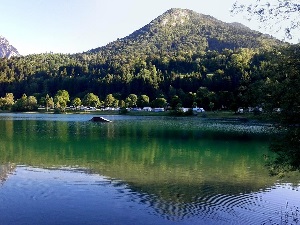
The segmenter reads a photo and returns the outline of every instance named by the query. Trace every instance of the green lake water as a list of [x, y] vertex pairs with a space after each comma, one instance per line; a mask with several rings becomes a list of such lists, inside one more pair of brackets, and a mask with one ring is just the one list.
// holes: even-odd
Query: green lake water
[[15, 114], [0, 114], [0, 225], [21, 224], [168, 224], [299, 224], [300, 188], [300, 175], [295, 174], [280, 180], [276, 177], [270, 177], [265, 165], [267, 157], [272, 154], [268, 151], [272, 129], [269, 124], [243, 123], [234, 121], [210, 120], [195, 117], [191, 118], [112, 116], [105, 116], [113, 123], [94, 123], [89, 121], [93, 115]]

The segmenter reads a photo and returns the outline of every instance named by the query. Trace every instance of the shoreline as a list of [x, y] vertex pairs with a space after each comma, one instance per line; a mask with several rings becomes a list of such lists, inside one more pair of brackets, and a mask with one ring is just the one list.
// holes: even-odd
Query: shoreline
[[118, 110], [112, 111], [67, 111], [63, 113], [56, 113], [53, 111], [43, 111], [38, 111], [19, 112], [5, 111], [0, 111], [0, 115], [3, 114], [58, 114], [73, 115], [71, 114], [78, 115], [87, 115], [89, 114], [94, 115], [109, 116], [113, 115], [136, 116], [142, 117], [145, 116], [154, 116], [152, 117], [162, 116], [178, 118], [191, 117], [213, 121], [225, 121], [230, 122], [253, 123], [261, 123], [265, 124], [268, 123], [274, 125], [278, 123], [274, 118], [270, 118], [270, 116], [266, 114], [254, 115], [251, 113], [237, 114], [231, 111], [209, 111], [202, 113], [197, 114], [199, 115], [183, 115], [181, 116], [171, 115], [169, 111], [159, 112], [134, 111], [130, 111], [125, 114], [120, 114]]

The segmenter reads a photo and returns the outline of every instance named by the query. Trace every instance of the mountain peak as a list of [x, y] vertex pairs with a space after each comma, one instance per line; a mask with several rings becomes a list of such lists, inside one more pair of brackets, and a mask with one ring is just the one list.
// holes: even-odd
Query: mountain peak
[[17, 49], [11, 45], [9, 43], [7, 39], [0, 35], [0, 58], [4, 58], [3, 57], [9, 58], [13, 56], [20, 56], [20, 55]]
[[185, 22], [189, 21], [190, 17], [189, 16], [188, 10], [184, 9], [174, 8], [172, 8], [162, 15], [160, 19], [160, 23], [162, 26], [166, 26], [168, 24], [172, 26], [180, 25], [185, 23]]
[[125, 55], [135, 51], [134, 55], [147, 55], [160, 54], [173, 55], [179, 52], [189, 52], [218, 51], [222, 51], [223, 49], [256, 48], [281, 44], [278, 40], [266, 36], [259, 32], [250, 29], [243, 25], [236, 23], [226, 23], [211, 16], [198, 13], [192, 10], [186, 9], [172, 8], [167, 11], [153, 20], [148, 24], [132, 33], [126, 37], [110, 43], [108, 45], [88, 51], [90, 53], [102, 52], [101, 54]]

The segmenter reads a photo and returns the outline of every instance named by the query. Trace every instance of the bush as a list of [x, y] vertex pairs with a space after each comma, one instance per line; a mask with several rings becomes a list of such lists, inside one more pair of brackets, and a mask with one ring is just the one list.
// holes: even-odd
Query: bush
[[120, 107], [119, 114], [124, 115], [128, 113], [128, 110], [124, 107], [122, 107], [121, 109]]

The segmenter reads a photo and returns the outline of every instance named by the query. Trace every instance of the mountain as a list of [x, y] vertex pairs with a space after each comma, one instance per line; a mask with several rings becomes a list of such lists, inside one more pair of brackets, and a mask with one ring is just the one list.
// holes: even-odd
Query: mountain
[[[125, 101], [130, 94], [134, 94], [138, 96], [147, 95], [151, 101], [158, 99], [157, 105], [161, 106], [162, 102], [160, 98], [163, 96], [174, 107], [181, 103], [183, 107], [191, 107], [195, 101], [197, 105], [208, 109], [211, 102], [215, 104], [215, 108], [231, 108], [235, 110], [240, 106], [255, 106], [261, 104], [268, 91], [274, 90], [273, 86], [264, 89], [267, 84], [272, 84], [272, 79], [277, 82], [277, 72], [272, 73], [278, 64], [274, 58], [283, 57], [285, 54], [276, 54], [276, 51], [282, 53], [289, 45], [271, 37], [250, 29], [238, 23], [225, 23], [210, 16], [199, 14], [190, 10], [176, 9], [171, 9], [146, 25], [128, 36], [87, 52], [74, 54], [34, 54], [22, 57], [12, 57], [8, 60], [0, 58], [0, 96], [4, 96], [8, 93], [13, 93], [14, 98], [21, 98], [24, 94], [42, 97], [48, 95], [54, 97], [59, 90], [67, 90], [71, 98], [78, 97], [84, 99], [87, 93], [93, 93], [103, 100], [112, 95], [123, 106]], [[7, 109], [8, 105], [3, 105], [4, 100], [0, 98], [0, 108]], [[8, 46], [8, 41], [1, 41]], [[7, 102], [12, 102], [10, 95]], [[22, 106], [16, 105], [18, 111]]]
[[20, 55], [17, 49], [11, 45], [9, 43], [7, 39], [2, 36], [0, 36], [0, 58], [7, 57], [5, 58], [9, 58], [13, 56], [20, 56]]
[[174, 8], [169, 10], [149, 23], [145, 26], [126, 37], [112, 42], [105, 46], [87, 51], [90, 53], [100, 53], [104, 55], [114, 55], [119, 54], [124, 55], [141, 55], [167, 54], [169, 55], [178, 54], [178, 52], [191, 52], [196, 53], [211, 50], [215, 50], [220, 51], [226, 48], [230, 49], [245, 48], [258, 48], [281, 44], [280, 41], [272, 37], [253, 30], [239, 23], [226, 23], [207, 15], [200, 14], [188, 9], [178, 9]]

